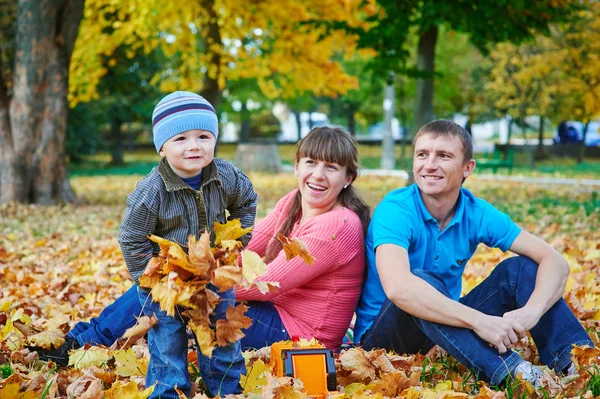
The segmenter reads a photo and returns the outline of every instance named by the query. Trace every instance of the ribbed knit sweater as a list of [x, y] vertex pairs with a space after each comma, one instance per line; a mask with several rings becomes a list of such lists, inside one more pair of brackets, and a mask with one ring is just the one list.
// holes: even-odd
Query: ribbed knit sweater
[[[341, 344], [354, 312], [362, 289], [365, 264], [364, 239], [360, 219], [354, 212], [346, 208], [337, 208], [325, 213], [314, 217], [302, 225], [296, 223], [289, 238], [297, 237], [304, 243], [315, 260], [312, 265], [308, 265], [299, 257], [287, 261], [283, 250], [268, 264], [267, 271], [258, 281], [278, 281], [281, 287], [275, 292], [263, 294], [256, 288], [248, 290], [237, 288], [237, 300], [272, 301], [289, 335], [308, 339], [314, 337], [329, 348], [337, 349]], [[293, 190], [279, 201], [271, 213], [255, 226], [252, 239], [246, 248], [264, 256], [267, 248], [285, 221], [297, 190]]]

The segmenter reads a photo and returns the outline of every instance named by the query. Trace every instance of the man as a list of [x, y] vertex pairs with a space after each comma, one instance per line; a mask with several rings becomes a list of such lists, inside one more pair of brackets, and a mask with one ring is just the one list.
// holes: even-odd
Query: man
[[[390, 192], [376, 209], [366, 239], [368, 267], [367, 276], [357, 311], [355, 340], [368, 350], [377, 347], [401, 353], [424, 353], [437, 344], [466, 366], [472, 368], [493, 385], [498, 385], [508, 376], [520, 376], [537, 387], [541, 372], [509, 348], [529, 331], [537, 346], [541, 361], [558, 372], [573, 371], [570, 354], [573, 345], [594, 345], [562, 297], [569, 271], [567, 261], [543, 240], [521, 229], [506, 215], [460, 186], [475, 168], [471, 137], [464, 128], [450, 121], [438, 120], [424, 125], [414, 138], [413, 172], [416, 184]], [[496, 267], [489, 277], [467, 295], [459, 299], [464, 268], [480, 243], [522, 255], [505, 260]]]

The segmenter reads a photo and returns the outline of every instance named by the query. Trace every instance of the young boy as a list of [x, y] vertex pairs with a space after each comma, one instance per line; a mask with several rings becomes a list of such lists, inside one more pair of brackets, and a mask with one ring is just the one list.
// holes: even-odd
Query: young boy
[[[230, 219], [239, 218], [243, 227], [253, 226], [256, 210], [257, 196], [249, 179], [238, 169], [226, 161], [214, 157], [214, 149], [218, 134], [218, 121], [214, 108], [202, 96], [189, 92], [177, 91], [163, 98], [156, 106], [152, 116], [154, 144], [163, 160], [137, 186], [127, 199], [127, 207], [119, 234], [119, 240], [125, 261], [135, 285], [89, 323], [79, 323], [69, 334], [65, 346], [44, 353], [40, 349], [40, 358], [64, 362], [69, 350], [86, 342], [100, 343], [117, 339], [139, 313], [156, 314], [160, 322], [148, 333], [148, 343], [151, 356], [146, 379], [147, 386], [157, 383], [151, 398], [179, 398], [174, 386], [190, 396], [190, 379], [188, 371], [186, 322], [181, 316], [169, 317], [149, 296], [149, 292], [138, 285], [138, 281], [153, 254], [159, 252], [159, 247], [146, 238], [148, 234], [154, 234], [181, 244], [187, 243], [188, 237], [212, 228], [214, 222], [226, 223], [226, 209], [230, 214]], [[202, 377], [210, 393], [223, 395], [239, 392], [239, 376], [245, 369], [239, 342], [225, 347], [216, 347], [211, 360], [198, 353], [198, 361]], [[224, 301], [216, 308], [213, 322], [222, 317], [235, 294], [231, 291], [222, 295]]]
[[[214, 158], [214, 149], [218, 134], [218, 120], [214, 108], [202, 97], [194, 93], [178, 91], [166, 96], [155, 107], [152, 118], [154, 144], [162, 159], [157, 167], [139, 183], [134, 191], [128, 197], [126, 210], [119, 234], [119, 241], [127, 267], [136, 285], [153, 253], [159, 252], [159, 248], [146, 237], [151, 233], [178, 243], [186, 243], [189, 235], [198, 236], [199, 232], [212, 228], [214, 221], [226, 222], [225, 210], [229, 209], [232, 218], [240, 218], [244, 226], [253, 224], [256, 209], [257, 197], [249, 180], [241, 171], [226, 161]], [[160, 322], [148, 333], [150, 361], [146, 379], [147, 386], [158, 383], [151, 398], [178, 398], [175, 386], [186, 394], [190, 395], [190, 379], [188, 371], [186, 321], [179, 316], [171, 317], [161, 310], [158, 303], [152, 301], [147, 290], [137, 286], [138, 295], [145, 314], [156, 314]], [[239, 392], [239, 376], [245, 369], [239, 342], [225, 347], [218, 347], [210, 360], [198, 352], [198, 361], [203, 379], [210, 393], [223, 395]], [[224, 300], [215, 310], [215, 319], [223, 317], [230, 301]], [[223, 299], [234, 299], [234, 292], [223, 293]]]

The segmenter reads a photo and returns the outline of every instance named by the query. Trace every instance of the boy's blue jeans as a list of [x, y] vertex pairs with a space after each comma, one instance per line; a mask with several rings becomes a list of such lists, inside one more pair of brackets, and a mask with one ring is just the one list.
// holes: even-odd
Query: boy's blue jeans
[[138, 295], [137, 288], [134, 284], [131, 288], [104, 309], [97, 318], [93, 318], [88, 322], [79, 322], [75, 326], [68, 334], [68, 336], [77, 340], [82, 347], [86, 342], [95, 345], [102, 344], [100, 345], [110, 346], [118, 339], [122, 336], [127, 329], [135, 325], [137, 317], [141, 316], [142, 309]]
[[[159, 321], [148, 333], [148, 343], [150, 354], [150, 360], [146, 378], [146, 387], [157, 384], [150, 398], [175, 399], [180, 398], [174, 389], [175, 386], [189, 397], [191, 387], [187, 361], [188, 345], [188, 337], [186, 331], [186, 321], [177, 314], [177, 308], [175, 317], [168, 316], [164, 311], [160, 310], [160, 305], [156, 302], [152, 302], [150, 295], [142, 289], [138, 287], [139, 301], [144, 308], [144, 314], [148, 315], [155, 314]], [[241, 393], [241, 388], [239, 384], [240, 374], [245, 373], [245, 364], [241, 352], [241, 344], [239, 341], [224, 347], [217, 346], [209, 359], [198, 351], [198, 364], [202, 378], [210, 394], [214, 396]], [[235, 294], [233, 289], [221, 294], [222, 302], [218, 304], [211, 318], [211, 323], [216, 323], [216, 319], [224, 319], [227, 306], [235, 306]]]
[[[501, 355], [493, 348], [470, 329], [453, 327], [423, 320], [406, 313], [395, 305], [388, 299], [384, 303], [371, 328], [366, 332], [361, 341], [363, 349], [382, 348], [400, 353], [426, 353], [436, 343], [464, 365], [473, 369], [493, 385], [499, 385], [522, 360], [518, 353], [509, 350]], [[519, 256], [503, 260], [485, 280], [465, 296], [460, 299], [461, 303], [489, 315], [500, 316], [507, 312], [523, 307], [533, 292], [538, 268], [537, 264], [527, 257]], [[558, 371], [563, 371], [571, 362], [571, 350], [573, 345], [586, 345], [593, 346], [593, 342], [562, 298], [542, 316], [538, 324], [529, 331], [539, 352], [541, 362]], [[412, 273], [421, 278], [445, 295], [450, 296], [443, 281], [434, 273], [422, 270], [416, 270]]]

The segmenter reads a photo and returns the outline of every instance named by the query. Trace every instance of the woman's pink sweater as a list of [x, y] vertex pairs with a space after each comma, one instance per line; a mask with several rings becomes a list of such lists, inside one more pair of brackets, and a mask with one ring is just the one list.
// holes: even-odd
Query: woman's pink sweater
[[[346, 208], [338, 208], [312, 218], [303, 225], [296, 223], [289, 237], [297, 237], [304, 243], [315, 260], [312, 265], [307, 265], [299, 256], [288, 261], [283, 250], [268, 264], [267, 272], [257, 280], [279, 282], [281, 288], [263, 295], [256, 287], [248, 290], [237, 288], [237, 300], [271, 301], [275, 306], [289, 335], [308, 339], [314, 337], [329, 348], [337, 349], [341, 344], [354, 312], [362, 289], [365, 261], [364, 238], [360, 219], [354, 212]], [[276, 205], [272, 212], [256, 225], [253, 231], [253, 237], [246, 248], [264, 257], [267, 247], [284, 223], [297, 190], [296, 189], [282, 198]]]

